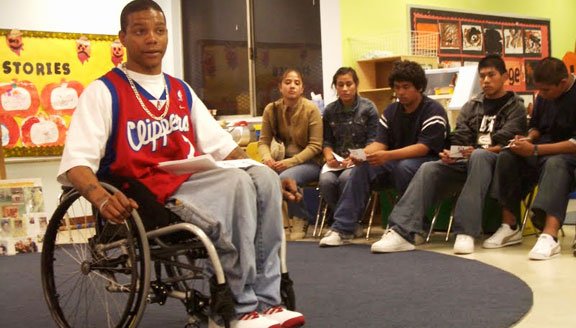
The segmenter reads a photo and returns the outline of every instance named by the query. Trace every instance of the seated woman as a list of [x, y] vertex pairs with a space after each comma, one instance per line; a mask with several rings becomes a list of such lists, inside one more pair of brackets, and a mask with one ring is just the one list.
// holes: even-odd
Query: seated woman
[[326, 202], [330, 213], [334, 211], [339, 198], [350, 175], [353, 165], [350, 156], [350, 149], [362, 149], [375, 140], [377, 133], [378, 113], [375, 105], [371, 100], [358, 96], [357, 89], [359, 81], [356, 71], [349, 67], [340, 67], [333, 76], [332, 85], [336, 91], [338, 99], [326, 107], [323, 118], [323, 156], [326, 163], [323, 168], [319, 180], [320, 194]]
[[[267, 105], [263, 113], [262, 122], [262, 128], [259, 141], [259, 151], [264, 163], [278, 173], [281, 179], [290, 178], [294, 179], [300, 187], [317, 180], [321, 169], [322, 158], [321, 154], [322, 146], [322, 120], [319, 110], [313, 102], [303, 97], [304, 86], [301, 73], [295, 69], [287, 69], [282, 76], [279, 87], [282, 98]], [[293, 218], [291, 239], [303, 238], [307, 229], [311, 216], [304, 202], [298, 203], [288, 203], [288, 216]], [[285, 147], [285, 153], [284, 158], [273, 158], [270, 147], [273, 138], [282, 141]]]

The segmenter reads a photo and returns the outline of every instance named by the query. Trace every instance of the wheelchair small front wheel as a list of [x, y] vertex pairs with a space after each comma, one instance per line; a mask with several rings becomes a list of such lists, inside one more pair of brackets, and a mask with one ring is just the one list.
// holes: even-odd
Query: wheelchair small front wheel
[[150, 282], [150, 261], [148, 244], [145, 232], [138, 218], [130, 217], [122, 226], [101, 221], [90, 203], [76, 191], [71, 191], [66, 196], [56, 210], [50, 221], [45, 234], [42, 255], [42, 279], [44, 296], [53, 318], [59, 327], [137, 327], [146, 305]]

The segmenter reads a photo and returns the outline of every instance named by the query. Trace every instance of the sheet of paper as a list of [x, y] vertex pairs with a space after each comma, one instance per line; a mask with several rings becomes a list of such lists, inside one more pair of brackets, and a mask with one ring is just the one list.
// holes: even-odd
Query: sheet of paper
[[[353, 164], [347, 167], [343, 166], [335, 167], [329, 167], [327, 163], [325, 163], [322, 168], [320, 174], [331, 171], [340, 171], [345, 169], [348, 168], [354, 167], [354, 165]], [[336, 160], [341, 163], [344, 161], [344, 158], [334, 152], [332, 152], [333, 155]]]
[[237, 160], [232, 160], [218, 161], [217, 160], [216, 165], [221, 168], [247, 168], [253, 166], [263, 166], [265, 165], [252, 159], [235, 159]]
[[349, 149], [350, 155], [351, 156], [352, 156], [359, 160], [365, 161], [366, 159], [366, 155], [364, 151], [364, 149]]
[[463, 150], [468, 147], [466, 146], [458, 146], [452, 145], [450, 148], [450, 157], [455, 159], [458, 158], [463, 158], [462, 150]]
[[194, 157], [180, 160], [168, 161], [159, 163], [158, 167], [168, 172], [176, 175], [189, 174], [208, 170], [213, 169], [218, 167], [215, 161], [212, 156], [208, 154], [198, 156]]

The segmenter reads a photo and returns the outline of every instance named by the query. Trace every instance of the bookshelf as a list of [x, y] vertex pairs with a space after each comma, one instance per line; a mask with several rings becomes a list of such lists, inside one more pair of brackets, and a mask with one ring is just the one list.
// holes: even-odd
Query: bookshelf
[[393, 92], [388, 83], [388, 79], [389, 75], [392, 70], [394, 62], [398, 61], [407, 60], [413, 61], [422, 65], [424, 69], [438, 68], [438, 58], [427, 56], [403, 55], [361, 60], [357, 60], [358, 70], [357, 70], [359, 81], [358, 91], [360, 95], [369, 99], [375, 103], [380, 115], [384, 110], [392, 101]]

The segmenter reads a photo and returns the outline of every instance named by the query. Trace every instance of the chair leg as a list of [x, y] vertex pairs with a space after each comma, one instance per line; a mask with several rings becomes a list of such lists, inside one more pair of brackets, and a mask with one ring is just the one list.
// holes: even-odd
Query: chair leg
[[575, 234], [574, 239], [572, 245], [573, 254], [576, 258], [576, 225], [575, 228]]
[[523, 216], [522, 223], [521, 232], [522, 230], [522, 236], [524, 236], [524, 231], [526, 224], [531, 212], [531, 209], [533, 198], [535, 195], [535, 189], [532, 189], [528, 194], [525, 199], [522, 200], [521, 203], [524, 207], [525, 211]]
[[454, 217], [455, 205], [454, 203], [453, 209], [452, 207], [451, 214], [449, 220], [448, 226], [446, 234], [445, 241], [448, 241], [450, 235], [453, 222]]
[[368, 204], [370, 204], [370, 202], [372, 202], [370, 211], [370, 215], [367, 229], [366, 238], [367, 241], [369, 239], [372, 225], [378, 202], [378, 192], [372, 191], [369, 200]]
[[434, 228], [435, 223], [439, 215], [441, 207], [439, 204], [435, 211], [434, 215], [430, 224], [430, 227], [426, 238], [426, 242], [430, 242], [429, 241]]
[[320, 194], [318, 197], [318, 207], [315, 222], [312, 236], [314, 237], [321, 236], [322, 227], [324, 223], [323, 219], [319, 231], [318, 229], [321, 219], [326, 210], [326, 203]]
[[320, 237], [323, 230], [326, 222], [327, 212], [328, 212], [327, 203], [324, 201], [323, 201], [324, 203], [322, 211], [322, 217], [321, 222], [320, 229], [318, 233], [319, 238]]

